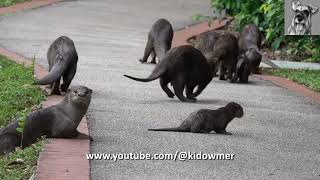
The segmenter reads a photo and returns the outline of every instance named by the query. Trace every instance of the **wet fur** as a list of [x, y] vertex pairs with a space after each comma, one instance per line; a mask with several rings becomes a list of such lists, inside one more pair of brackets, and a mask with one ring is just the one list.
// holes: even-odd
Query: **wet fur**
[[[82, 86], [72, 87], [64, 99], [58, 104], [47, 108], [32, 112], [26, 117], [25, 126], [23, 132], [22, 147], [24, 148], [36, 142], [40, 137], [45, 136], [49, 138], [90, 138], [89, 136], [81, 133], [77, 131], [77, 128], [84, 115], [86, 114], [88, 107], [90, 103], [92, 90]], [[21, 140], [21, 134], [16, 131], [18, 124], [18, 120], [16, 120], [4, 128], [0, 130], [0, 154], [7, 153], [15, 150], [15, 147], [20, 146]]]
[[[69, 38], [65, 36], [61, 36], [52, 43], [48, 50], [47, 54], [47, 58], [49, 66], [49, 72], [47, 76], [40, 80], [35, 83], [41, 85], [50, 85], [51, 90], [50, 94], [53, 95], [53, 94], [60, 95], [60, 90], [65, 93], [72, 81], [76, 73], [77, 68], [78, 56], [73, 41]], [[60, 81], [63, 77], [63, 83], [60, 87]]]
[[147, 60], [151, 53], [152, 59], [151, 63], [156, 63], [156, 57], [157, 57], [159, 61], [163, 58], [166, 52], [171, 49], [172, 42], [173, 36], [173, 31], [172, 26], [168, 20], [164, 19], [158, 19], [153, 25], [148, 35], [148, 38], [143, 58], [138, 61], [143, 62], [147, 62]]
[[181, 132], [204, 133], [209, 133], [212, 131], [214, 131], [219, 134], [224, 134], [231, 135], [231, 133], [227, 132], [226, 129], [227, 126], [235, 117], [240, 118], [243, 116], [243, 109], [239, 104], [232, 102], [230, 103], [229, 103], [224, 107], [219, 108], [215, 110], [206, 109], [202, 109], [192, 113], [185, 119], [179, 127], [173, 128], [150, 129], [147, 130], [152, 131], [168, 131]]
[[[182, 46], [176, 47], [169, 51], [155, 68], [151, 74], [148, 78], [136, 78], [131, 76], [123, 75], [134, 80], [144, 82], [148, 82], [160, 78], [160, 84], [163, 90], [167, 95], [168, 97], [173, 98], [175, 94], [181, 101], [188, 102], [194, 102], [196, 101], [195, 97], [199, 95], [204, 89], [212, 79], [213, 75], [210, 68], [212, 66], [207, 63], [206, 59], [200, 51], [190, 45], [186, 45]], [[172, 85], [175, 93], [172, 92], [168, 87], [169, 82]], [[186, 88], [186, 98], [183, 94], [184, 88]], [[198, 86], [197, 90], [194, 93], [193, 91], [196, 86]]]

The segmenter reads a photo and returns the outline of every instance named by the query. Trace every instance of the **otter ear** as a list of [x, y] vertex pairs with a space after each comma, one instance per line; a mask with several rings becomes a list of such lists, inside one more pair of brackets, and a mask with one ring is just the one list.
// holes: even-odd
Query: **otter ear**
[[308, 7], [311, 13], [312, 14], [316, 13], [318, 11], [318, 7], [312, 6], [314, 5], [309, 4], [309, 6]]
[[300, 7], [301, 3], [300, 1], [292, 1], [292, 8], [294, 12], [298, 7], [299, 5]]

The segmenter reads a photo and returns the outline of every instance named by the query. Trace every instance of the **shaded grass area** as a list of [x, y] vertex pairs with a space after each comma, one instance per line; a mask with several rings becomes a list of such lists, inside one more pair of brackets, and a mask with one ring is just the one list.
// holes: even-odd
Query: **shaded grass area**
[[[33, 67], [27, 67], [27, 68], [22, 65], [17, 64], [4, 57], [0, 56], [0, 123], [0, 127], [7, 125], [16, 115], [22, 112], [30, 112], [32, 107], [39, 104], [44, 100], [45, 96], [41, 89], [37, 86], [30, 85], [34, 82], [33, 73]], [[34, 169], [40, 152], [43, 146], [44, 141], [41, 141], [30, 147], [23, 150], [19, 150], [6, 156], [0, 157], [0, 180], [24, 179], [28, 179], [32, 174]], [[9, 163], [16, 160], [18, 158], [23, 160], [22, 164], [13, 165], [9, 165]]]
[[30, 1], [28, 0], [0, 0], [0, 7], [4, 7], [13, 5], [19, 3], [27, 1]]
[[312, 89], [312, 90], [319, 91], [320, 93], [320, 70], [298, 70], [280, 69], [273, 69], [271, 70], [267, 70], [267, 72], [273, 75], [283, 77], [298, 83], [301, 84], [302, 84]]

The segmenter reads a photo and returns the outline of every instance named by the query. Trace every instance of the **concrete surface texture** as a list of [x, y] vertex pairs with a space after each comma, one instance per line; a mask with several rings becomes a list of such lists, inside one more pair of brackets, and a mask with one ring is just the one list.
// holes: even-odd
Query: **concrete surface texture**
[[[248, 85], [232, 84], [214, 79], [198, 98], [198, 102], [194, 104], [183, 103], [176, 99], [169, 99], [161, 89], [158, 80], [148, 83], [136, 82], [121, 76], [127, 74], [145, 78], [152, 70], [153, 65], [139, 63], [138, 59], [143, 55], [147, 34], [151, 25], [157, 18], [164, 17], [171, 21], [176, 30], [192, 23], [191, 16], [195, 13], [208, 11], [208, 0], [164, 0], [160, 1], [152, 0], [91, 0], [69, 1], [42, 8], [0, 17], [0, 45], [30, 58], [35, 55], [38, 63], [47, 67], [46, 56], [47, 47], [60, 35], [67, 35], [75, 41], [79, 56], [79, 66], [73, 85], [80, 84], [92, 88], [94, 92], [88, 115], [90, 130], [94, 140], [91, 145], [91, 153], [174, 153], [178, 151], [185, 151], [209, 153], [235, 153], [235, 159], [231, 161], [218, 161], [192, 160], [183, 162], [175, 161], [117, 161], [97, 160], [91, 161], [91, 179], [316, 179], [320, 178], [320, 142], [320, 106], [311, 100], [252, 76]], [[148, 132], [146, 128], [171, 127], [176, 126], [192, 112], [201, 108], [209, 108], [214, 109], [225, 105], [231, 101], [239, 102], [244, 108], [244, 118], [233, 120], [226, 129], [234, 135], [199, 134], [166, 132]]]

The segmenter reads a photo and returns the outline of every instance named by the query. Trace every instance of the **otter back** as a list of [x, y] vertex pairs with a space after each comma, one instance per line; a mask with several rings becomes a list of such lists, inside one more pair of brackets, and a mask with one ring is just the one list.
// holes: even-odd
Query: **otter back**
[[[136, 78], [131, 76], [125, 75], [127, 77], [137, 81], [147, 82], [160, 78], [160, 84], [164, 92], [171, 98], [173, 98], [175, 94], [181, 101], [188, 102], [194, 102], [196, 101], [195, 97], [198, 96], [212, 79], [213, 76], [210, 67], [202, 53], [191, 45], [186, 45], [182, 46], [176, 47], [169, 51], [155, 68], [151, 74], [148, 78]], [[174, 88], [174, 93], [167, 87], [170, 82]], [[182, 94], [186, 87], [186, 97]], [[194, 93], [193, 91], [196, 86], [198, 86], [197, 90]]]
[[[41, 85], [46, 85], [50, 84], [51, 92], [50, 94], [60, 94], [60, 89], [64, 93], [68, 88], [76, 73], [78, 57], [73, 41], [69, 38], [65, 36], [61, 36], [52, 43], [48, 50], [47, 54], [47, 58], [49, 66], [49, 72], [47, 76], [40, 80], [35, 83]], [[63, 83], [60, 87], [60, 79], [63, 78]]]
[[158, 19], [153, 25], [148, 35], [148, 38], [143, 58], [138, 61], [143, 62], [147, 62], [147, 60], [151, 53], [152, 59], [151, 63], [156, 63], [156, 57], [158, 57], [159, 61], [164, 57], [164, 55], [171, 47], [173, 36], [173, 31], [172, 26], [168, 20], [164, 19]]

